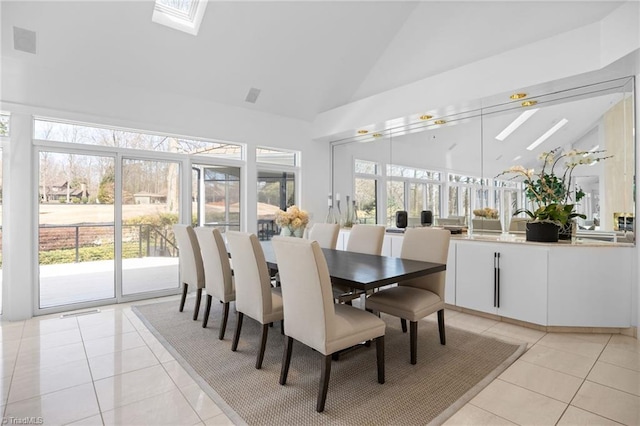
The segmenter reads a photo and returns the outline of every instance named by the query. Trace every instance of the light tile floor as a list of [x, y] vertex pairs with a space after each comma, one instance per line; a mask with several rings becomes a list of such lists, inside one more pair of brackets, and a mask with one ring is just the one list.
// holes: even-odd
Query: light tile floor
[[[226, 425], [232, 423], [148, 330], [131, 310], [131, 305], [156, 302], [156, 300], [103, 307], [98, 314], [65, 318], [55, 315], [38, 317], [25, 321], [0, 323], [0, 406], [5, 424], [15, 424], [27, 418], [42, 418], [45, 424], [118, 425]], [[630, 337], [606, 334], [547, 333], [454, 311], [446, 311], [447, 326], [461, 328], [512, 342], [528, 344], [528, 351], [501, 375], [447, 421], [447, 425], [471, 424], [578, 425], [640, 424], [640, 341]], [[178, 300], [173, 296], [164, 300]], [[425, 321], [436, 321], [433, 316]]]

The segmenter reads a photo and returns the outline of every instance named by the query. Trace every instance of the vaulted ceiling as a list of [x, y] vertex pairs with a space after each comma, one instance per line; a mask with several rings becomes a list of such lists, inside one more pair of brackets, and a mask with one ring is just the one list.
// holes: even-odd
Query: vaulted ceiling
[[[312, 121], [318, 113], [440, 73], [530, 43], [600, 20], [622, 4], [614, 1], [579, 1], [557, 2], [529, 1], [436, 2], [380, 1], [228, 1], [210, 1], [197, 37], [152, 22], [153, 1], [2, 1], [2, 56], [33, 66], [64, 71], [70, 75], [91, 76], [98, 83], [107, 79], [128, 87], [143, 87], [304, 120]], [[13, 49], [13, 26], [37, 32], [37, 55], [26, 53]], [[244, 101], [251, 87], [262, 90], [255, 105]]]

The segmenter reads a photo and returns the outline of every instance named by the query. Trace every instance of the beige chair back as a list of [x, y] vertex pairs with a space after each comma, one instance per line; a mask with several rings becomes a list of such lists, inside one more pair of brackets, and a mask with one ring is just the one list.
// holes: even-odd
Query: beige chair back
[[181, 282], [197, 288], [204, 288], [205, 282], [203, 263], [197, 238], [192, 227], [188, 225], [176, 224], [173, 228], [179, 251], [179, 264], [180, 278]]
[[[405, 231], [403, 241], [401, 252], [401, 258], [406, 259], [439, 263], [447, 263], [451, 232], [445, 229], [425, 228], [410, 228]], [[444, 290], [445, 286], [446, 272], [439, 272], [441, 273], [432, 274], [399, 283], [399, 285], [411, 286], [428, 290], [436, 294], [444, 301]]]
[[339, 232], [339, 225], [337, 224], [315, 223], [309, 232], [308, 239], [317, 241], [321, 248], [336, 249]]
[[261, 323], [266, 322], [265, 317], [272, 313], [272, 301], [270, 277], [263, 250], [256, 235], [242, 232], [228, 231], [226, 233], [234, 271], [236, 295], [236, 309]]
[[282, 237], [274, 237], [272, 241], [277, 260], [281, 283], [283, 302], [284, 328], [287, 335], [326, 355], [326, 342], [331, 339], [331, 334], [334, 329], [335, 310], [328, 267], [320, 246], [317, 241]]
[[196, 227], [195, 232], [200, 248], [205, 274], [205, 287], [208, 294], [224, 302], [232, 301], [234, 297], [234, 293], [232, 272], [228, 255], [222, 234], [218, 229], [210, 227]]
[[366, 254], [381, 255], [383, 242], [384, 239], [385, 227], [381, 225], [354, 225], [350, 232], [346, 250], [348, 251], [362, 253]]

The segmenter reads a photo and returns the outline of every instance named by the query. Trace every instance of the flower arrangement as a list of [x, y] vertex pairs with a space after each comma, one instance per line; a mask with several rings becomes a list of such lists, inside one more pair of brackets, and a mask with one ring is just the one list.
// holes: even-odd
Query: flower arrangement
[[[575, 206], [586, 194], [580, 189], [572, 190], [572, 175], [575, 168], [580, 165], [589, 165], [612, 157], [601, 155], [606, 151], [582, 151], [576, 150], [564, 151], [559, 147], [550, 151], [542, 153], [539, 158], [542, 162], [542, 169], [536, 173], [534, 169], [526, 169], [522, 166], [514, 166], [498, 175], [512, 175], [512, 179], [524, 177], [525, 196], [534, 203], [536, 209], [532, 211], [525, 209], [519, 209], [513, 214], [525, 213], [535, 221], [551, 222], [563, 226], [571, 219], [575, 217], [585, 218], [587, 216], [573, 212]], [[561, 174], [556, 174], [556, 168], [561, 169]]]
[[497, 209], [494, 209], [487, 207], [486, 208], [473, 210], [473, 214], [478, 217], [481, 217], [489, 219], [498, 219], [499, 215], [497, 214], [499, 213]]
[[281, 227], [286, 227], [292, 232], [296, 230], [304, 228], [308, 224], [309, 220], [309, 216], [307, 212], [298, 208], [296, 205], [288, 207], [286, 211], [279, 210], [276, 214], [276, 224]]

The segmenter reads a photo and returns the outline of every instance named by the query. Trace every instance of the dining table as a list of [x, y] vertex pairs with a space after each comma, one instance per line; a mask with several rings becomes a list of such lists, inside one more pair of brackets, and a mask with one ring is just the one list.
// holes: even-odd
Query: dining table
[[[323, 248], [322, 250], [327, 263], [332, 284], [344, 286], [367, 292], [383, 286], [435, 273], [446, 271], [446, 264], [406, 259], [395, 257], [366, 254], [341, 250]], [[277, 260], [270, 241], [261, 242], [268, 267], [272, 270], [277, 271]]]

